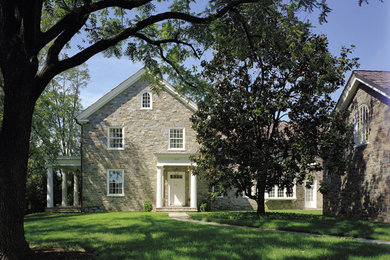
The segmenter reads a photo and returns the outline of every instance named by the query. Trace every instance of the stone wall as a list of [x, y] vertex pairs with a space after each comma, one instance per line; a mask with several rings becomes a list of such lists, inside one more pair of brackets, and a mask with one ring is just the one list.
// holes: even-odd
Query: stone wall
[[328, 191], [324, 196], [324, 214], [332, 216], [343, 216], [373, 220], [378, 221], [390, 222], [390, 217], [389, 213], [390, 205], [390, 114], [389, 100], [382, 98], [364, 85], [361, 85], [348, 108], [351, 112], [349, 120], [352, 124], [354, 115], [360, 105], [365, 104], [369, 107], [371, 115], [371, 120], [369, 126], [369, 136], [367, 144], [355, 147], [352, 151], [348, 151], [349, 162], [347, 173], [341, 177], [325, 171], [325, 175], [324, 180], [327, 186]]
[[[226, 195], [220, 198], [215, 198], [211, 203], [211, 210], [232, 209], [253, 210], [257, 210], [257, 205], [256, 201], [246, 197], [236, 195], [234, 190], [230, 190]], [[266, 199], [265, 202], [266, 209], [272, 210], [281, 209], [306, 209], [305, 204], [305, 189], [304, 184], [298, 184], [295, 191], [297, 196], [293, 199]], [[323, 197], [319, 190], [320, 184], [322, 181], [322, 172], [320, 172], [313, 174], [316, 180], [316, 207], [312, 209], [322, 209], [323, 201]]]
[[[82, 164], [83, 174], [82, 203], [83, 211], [119, 211], [142, 210], [144, 201], [150, 200], [155, 207], [156, 191], [156, 177], [157, 173], [155, 153], [194, 153], [197, 148], [194, 132], [191, 127], [191, 123], [189, 119], [193, 112], [185, 105], [166, 91], [155, 92], [151, 91], [151, 86], [138, 81], [134, 86], [130, 87], [90, 116], [89, 122], [83, 126], [82, 149]], [[120, 197], [107, 196], [107, 169], [124, 169], [124, 196]], [[168, 138], [169, 128], [176, 127], [185, 128], [185, 151], [168, 151]], [[108, 127], [124, 127], [124, 150], [107, 150], [107, 143]], [[152, 110], [140, 109], [141, 94], [146, 90], [152, 92]]]

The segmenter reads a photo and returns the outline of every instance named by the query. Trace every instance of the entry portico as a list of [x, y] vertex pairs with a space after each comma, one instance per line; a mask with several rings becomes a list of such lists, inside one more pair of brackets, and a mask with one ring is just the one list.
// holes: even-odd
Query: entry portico
[[156, 204], [156, 211], [163, 211], [167, 209], [171, 210], [172, 208], [181, 209], [188, 211], [197, 211], [197, 178], [192, 172], [191, 166], [195, 166], [191, 162], [189, 158], [192, 154], [178, 153], [156, 153], [155, 156], [157, 159], [157, 171]]
[[81, 172], [81, 160], [80, 156], [59, 156], [54, 163], [47, 163], [46, 168], [47, 166], [47, 210], [55, 209], [54, 200], [54, 171], [60, 170], [61, 174], [62, 188], [61, 187], [62, 193], [61, 207], [68, 207], [67, 196], [67, 173], [73, 173], [73, 207], [80, 210], [79, 181], [77, 176], [77, 172]]

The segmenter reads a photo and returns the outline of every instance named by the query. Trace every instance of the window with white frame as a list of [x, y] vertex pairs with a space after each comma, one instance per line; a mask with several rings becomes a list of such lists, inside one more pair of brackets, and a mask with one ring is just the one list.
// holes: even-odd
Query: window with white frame
[[295, 199], [296, 197], [295, 192], [296, 188], [295, 185], [294, 185], [292, 193], [288, 193], [286, 188], [279, 188], [276, 184], [271, 190], [265, 193], [265, 198], [268, 199]]
[[124, 170], [122, 169], [109, 169], [107, 175], [107, 195], [110, 196], [123, 196], [124, 194]]
[[144, 92], [141, 96], [141, 109], [152, 109], [152, 96], [150, 92]]
[[223, 194], [220, 190], [218, 186], [212, 186], [210, 190], [210, 192], [216, 194], [218, 198], [223, 198], [224, 196]]
[[364, 104], [359, 106], [354, 116], [354, 141], [355, 145], [359, 145], [366, 144], [368, 141], [369, 131], [370, 113], [369, 109], [367, 105]]
[[124, 148], [124, 138], [123, 127], [109, 127], [108, 132], [108, 149], [119, 150], [125, 149]]
[[170, 129], [169, 130], [169, 146], [168, 146], [170, 150], [184, 150], [185, 145], [184, 140], [184, 128], [172, 128]]

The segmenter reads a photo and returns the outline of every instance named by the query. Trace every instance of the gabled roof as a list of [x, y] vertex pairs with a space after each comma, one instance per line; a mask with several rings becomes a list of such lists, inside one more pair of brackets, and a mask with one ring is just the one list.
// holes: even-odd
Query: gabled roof
[[[89, 121], [88, 118], [102, 107], [124, 91], [128, 88], [133, 86], [136, 82], [140, 81], [147, 71], [145, 68], [142, 68], [128, 78], [117, 86], [107, 93], [94, 103], [80, 113], [76, 118], [79, 123], [86, 123]], [[178, 93], [174, 88], [174, 87], [164, 80], [162, 80], [162, 85], [165, 91], [169, 93], [189, 108], [190, 110], [195, 111], [197, 110], [197, 105], [192, 101], [186, 97]]]
[[352, 73], [336, 105], [336, 109], [343, 109], [347, 108], [354, 96], [360, 84], [363, 84], [380, 95], [390, 100], [390, 71], [376, 71], [360, 70], [356, 70], [352, 72]]

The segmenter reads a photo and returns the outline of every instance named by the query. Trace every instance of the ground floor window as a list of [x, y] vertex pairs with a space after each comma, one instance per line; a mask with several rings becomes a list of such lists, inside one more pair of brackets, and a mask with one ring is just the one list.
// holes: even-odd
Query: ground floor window
[[110, 196], [123, 196], [124, 194], [124, 170], [122, 169], [109, 169], [107, 175], [107, 194]]
[[286, 188], [279, 188], [276, 184], [270, 191], [265, 193], [265, 198], [268, 199], [294, 199], [296, 198], [295, 189], [295, 185], [294, 185], [292, 193], [288, 193]]

